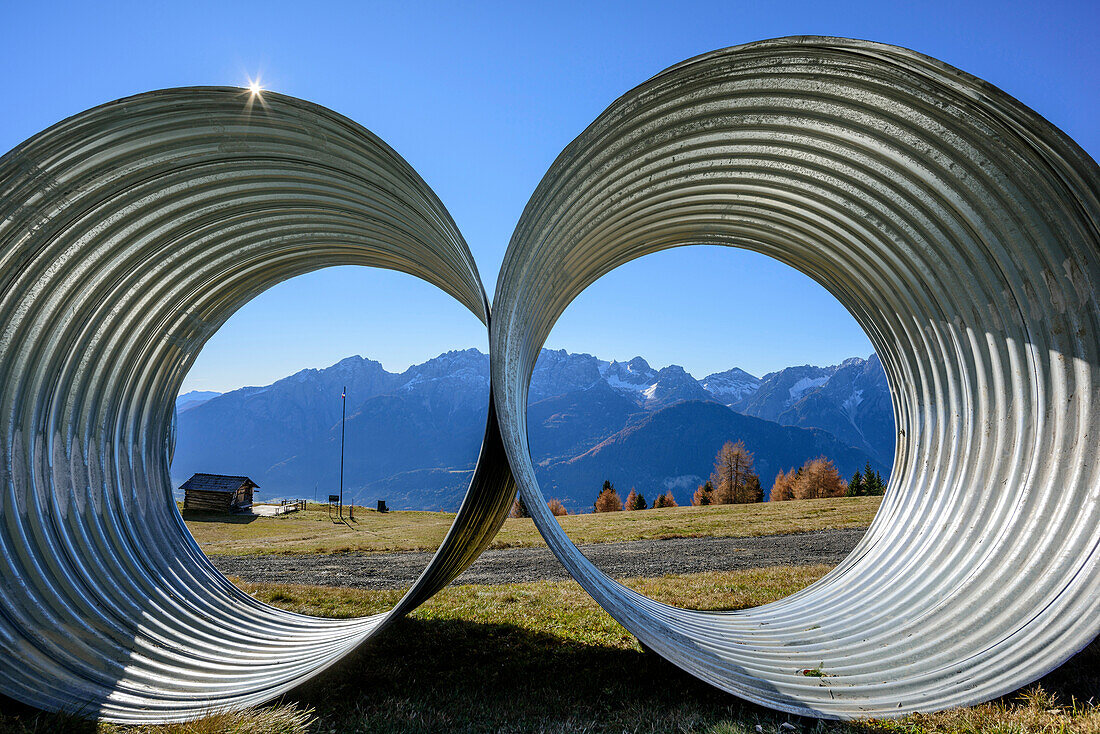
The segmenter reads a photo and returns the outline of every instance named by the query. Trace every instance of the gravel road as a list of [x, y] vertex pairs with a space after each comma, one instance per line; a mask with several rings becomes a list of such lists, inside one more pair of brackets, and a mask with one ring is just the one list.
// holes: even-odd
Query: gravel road
[[[838, 564], [853, 548], [865, 531], [861, 528], [745, 538], [696, 538], [636, 541], [583, 545], [580, 550], [602, 570], [615, 578], [654, 577], [672, 573], [733, 570], [780, 565]], [[311, 554], [243, 556], [214, 555], [210, 557], [221, 572], [248, 582], [283, 583], [374, 589], [397, 589], [409, 587], [433, 555], [424, 551], [380, 554], [350, 553], [331, 555]], [[548, 580], [567, 580], [571, 576], [546, 547], [487, 550], [454, 584], [492, 584]]]

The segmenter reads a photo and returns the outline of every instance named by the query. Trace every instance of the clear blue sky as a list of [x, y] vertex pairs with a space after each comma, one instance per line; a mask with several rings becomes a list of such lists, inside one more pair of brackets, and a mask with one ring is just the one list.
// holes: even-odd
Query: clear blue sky
[[[1022, 100], [1074, 137], [1094, 157], [1100, 153], [1100, 3], [1093, 2], [717, 2], [490, 4], [203, 2], [113, 4], [109, 11], [93, 4], [9, 3], [0, 4], [0, 151], [69, 115], [116, 98], [157, 88], [213, 84], [244, 84], [257, 74], [268, 88], [326, 105], [370, 128], [403, 155], [439, 194], [470, 244], [490, 295], [509, 236], [527, 199], [558, 152], [620, 94], [676, 61], [713, 49], [781, 35], [813, 34], [861, 37], [911, 47], [985, 78]], [[747, 253], [690, 248], [639, 260], [600, 280], [570, 307], [547, 344], [624, 360], [640, 353], [656, 365], [678, 362], [698, 376], [737, 365], [758, 374], [793, 363], [829, 363], [871, 350], [866, 339], [839, 305], [807, 279], [772, 261]], [[378, 358], [390, 369], [399, 369], [450, 348], [486, 345], [480, 326], [454, 302], [406, 276], [340, 267], [282, 284], [245, 307], [208, 345], [184, 387], [217, 390], [267, 382], [307, 366], [320, 367], [354, 352]], [[747, 325], [738, 343], [719, 342], [725, 323], [738, 316]], [[417, 304], [412, 314], [402, 314], [401, 304]]]

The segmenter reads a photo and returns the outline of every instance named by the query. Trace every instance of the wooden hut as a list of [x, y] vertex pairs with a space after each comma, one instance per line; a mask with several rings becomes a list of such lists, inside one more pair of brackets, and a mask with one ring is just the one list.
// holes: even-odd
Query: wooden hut
[[184, 509], [201, 512], [220, 513], [238, 512], [248, 510], [252, 507], [254, 491], [258, 486], [247, 477], [197, 473], [179, 487], [185, 491]]

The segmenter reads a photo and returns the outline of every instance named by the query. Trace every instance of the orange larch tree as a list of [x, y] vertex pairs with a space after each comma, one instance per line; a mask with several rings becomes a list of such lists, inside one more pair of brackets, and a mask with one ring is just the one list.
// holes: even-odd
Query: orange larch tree
[[714, 490], [714, 504], [750, 503], [762, 501], [762, 492], [760, 488], [758, 476], [753, 472], [754, 455], [745, 448], [743, 441], [732, 442], [727, 441], [718, 452], [710, 480]]
[[604, 484], [594, 504], [594, 508], [595, 512], [606, 512], [621, 511], [623, 507], [622, 499], [609, 480], [605, 480]]
[[806, 463], [802, 466], [794, 482], [793, 493], [795, 499], [810, 499], [845, 496], [847, 489], [847, 483], [842, 478], [831, 460], [821, 456]]

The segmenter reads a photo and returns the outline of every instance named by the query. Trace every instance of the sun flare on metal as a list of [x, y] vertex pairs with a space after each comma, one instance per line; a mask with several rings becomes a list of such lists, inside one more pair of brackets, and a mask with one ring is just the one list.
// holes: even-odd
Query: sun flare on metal
[[346, 118], [304, 101], [265, 91], [263, 106], [242, 110], [240, 88], [188, 88], [145, 93], [78, 114], [23, 143], [0, 159], [0, 440], [0, 692], [41, 708], [136, 723], [186, 720], [268, 701], [320, 672], [447, 584], [474, 560], [502, 524], [514, 491], [491, 414], [470, 489], [450, 530], [426, 569], [392, 611], [354, 620], [315, 619], [269, 607], [231, 585], [204, 556], [177, 512], [168, 473], [174, 441], [174, 396], [206, 340], [245, 302], [283, 280], [328, 266], [354, 264], [405, 271], [441, 288], [487, 324], [489, 306], [470, 252], [443, 205], [416, 173], [381, 140]]

